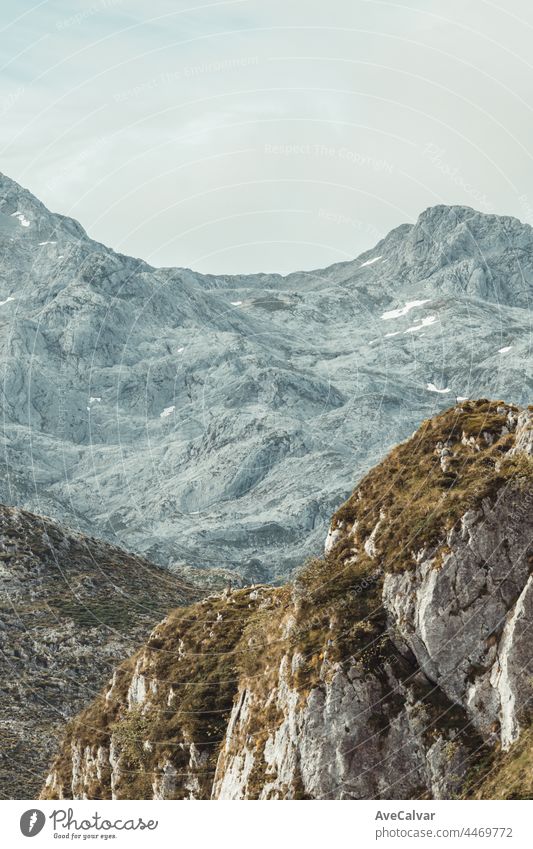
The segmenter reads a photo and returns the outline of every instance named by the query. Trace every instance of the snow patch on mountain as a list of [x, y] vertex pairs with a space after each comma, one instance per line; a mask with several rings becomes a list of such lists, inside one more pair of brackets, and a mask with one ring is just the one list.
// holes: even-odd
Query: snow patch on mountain
[[382, 259], [382, 255], [375, 257], [366, 261], [362, 263], [359, 267], [362, 268], [372, 265]]
[[413, 333], [433, 324], [437, 321], [437, 317], [433, 315], [424, 318], [420, 320], [418, 324], [414, 324], [405, 330], [404, 333]]
[[164, 418], [168, 417], [174, 412], [176, 408], [174, 404], [165, 408], [160, 414], [160, 418]]
[[17, 218], [19, 222], [22, 226], [26, 228], [30, 226], [31, 223], [22, 212], [18, 211], [14, 212], [11, 216]]
[[443, 388], [439, 388], [433, 383], [427, 383], [427, 387], [426, 385], [427, 390], [433, 392], [441, 394], [446, 394], [450, 392], [450, 388], [447, 387]]
[[385, 312], [381, 315], [382, 320], [388, 320], [402, 317], [408, 314], [413, 309], [428, 303], [430, 299], [414, 300], [406, 303], [403, 307]]

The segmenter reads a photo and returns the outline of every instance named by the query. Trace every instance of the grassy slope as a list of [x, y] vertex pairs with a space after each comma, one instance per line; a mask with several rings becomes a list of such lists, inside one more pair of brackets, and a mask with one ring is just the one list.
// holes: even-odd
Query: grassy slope
[[139, 557], [106, 543], [69, 530], [41, 516], [0, 505], [0, 697], [3, 707], [0, 718], [0, 795], [10, 798], [30, 798], [38, 791], [66, 717], [76, 714], [94, 698], [94, 691], [103, 685], [111, 669], [139, 645], [170, 606], [188, 604], [203, 595], [194, 586]]

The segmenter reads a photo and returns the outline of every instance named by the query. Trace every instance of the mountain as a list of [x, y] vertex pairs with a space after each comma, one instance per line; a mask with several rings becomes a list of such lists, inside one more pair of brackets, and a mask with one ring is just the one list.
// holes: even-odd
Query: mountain
[[81, 798], [350, 799], [532, 798], [533, 672], [530, 631], [533, 620], [533, 409], [484, 400], [462, 403], [428, 420], [365, 476], [346, 503], [335, 513], [326, 540], [325, 557], [310, 562], [284, 587], [257, 586], [216, 594], [191, 607], [171, 612], [153, 631], [143, 647], [119, 667], [93, 704], [69, 724], [63, 744], [42, 791], [43, 798]]
[[438, 206], [425, 211], [414, 225], [402, 225], [357, 259], [308, 273], [207, 276], [185, 269], [155, 268], [92, 241], [76, 221], [49, 212], [32, 194], [0, 174], [0, 352], [4, 446], [0, 500], [60, 519], [81, 531], [109, 539], [168, 567], [231, 568], [255, 582], [281, 579], [320, 546], [331, 513], [347, 497], [353, 484], [393, 445], [410, 434], [420, 420], [448, 406], [454, 397], [505, 397], [517, 404], [526, 404], [532, 394], [530, 304], [533, 276], [533, 231], [513, 218], [484, 215], [468, 208]]
[[0, 715], [0, 795], [9, 798], [34, 798], [41, 785], [51, 756], [56, 751], [64, 722], [87, 705], [107, 679], [115, 665], [130, 654], [147, 636], [153, 626], [172, 605], [188, 603], [201, 597], [201, 591], [162, 568], [111, 545], [71, 531], [52, 521], [22, 510], [0, 506], [0, 690], [2, 709]]

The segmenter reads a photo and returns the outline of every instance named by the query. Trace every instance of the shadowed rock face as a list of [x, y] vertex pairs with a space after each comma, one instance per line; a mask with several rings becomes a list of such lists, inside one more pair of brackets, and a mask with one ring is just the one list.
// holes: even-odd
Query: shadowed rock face
[[533, 621], [533, 505], [532, 410], [496, 402], [480, 401], [461, 404], [428, 421], [363, 479], [331, 522], [324, 559], [309, 562], [285, 588], [253, 587], [212, 596], [192, 607], [172, 612], [155, 628], [145, 646], [115, 671], [111, 681], [90, 707], [72, 722], [42, 792], [44, 798], [338, 798], [531, 798], [532, 662], [530, 631]]
[[452, 396], [504, 397], [527, 404], [531, 387], [529, 345], [533, 242], [532, 228], [514, 219], [483, 215], [465, 207], [435, 207], [422, 214], [416, 224], [399, 227], [359, 259], [314, 272], [288, 275], [209, 276], [182, 269], [157, 269], [92, 241], [77, 222], [51, 213], [27, 191], [0, 174], [0, 354], [4, 447], [0, 494], [3, 501], [57, 517], [86, 532], [111, 539], [164, 565], [224, 566], [261, 581], [285, 575], [321, 545], [330, 516], [357, 480], [393, 445], [410, 434], [420, 420], [449, 405]]
[[0, 506], [0, 750], [0, 795], [5, 798], [31, 798], [36, 795], [60, 739], [65, 722], [88, 703], [110, 675], [113, 667], [135, 649], [171, 604], [189, 603], [199, 597], [199, 591], [186, 582], [141, 558], [105, 543], [66, 529], [48, 519], [21, 510]]

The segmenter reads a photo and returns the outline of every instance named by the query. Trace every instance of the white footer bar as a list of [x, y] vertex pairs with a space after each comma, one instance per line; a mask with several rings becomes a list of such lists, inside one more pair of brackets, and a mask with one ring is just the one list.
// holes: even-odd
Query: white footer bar
[[42, 847], [68, 845], [134, 847], [212, 847], [216, 849], [307, 849], [365, 849], [369, 847], [450, 847], [504, 846], [521, 848], [533, 846], [533, 801], [437, 801], [433, 802], [319, 801], [210, 802], [88, 801], [2, 801], [1, 806], [1, 845], [7, 847]]

